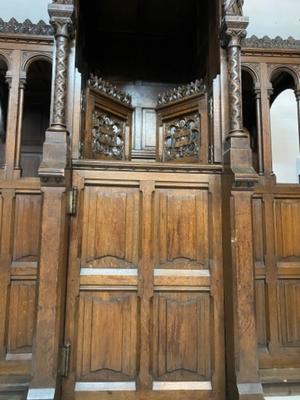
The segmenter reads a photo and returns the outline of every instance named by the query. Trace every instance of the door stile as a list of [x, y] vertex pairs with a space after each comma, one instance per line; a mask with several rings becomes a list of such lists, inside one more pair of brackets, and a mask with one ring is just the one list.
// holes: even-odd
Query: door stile
[[153, 259], [153, 244], [152, 240], [153, 220], [153, 195], [155, 188], [154, 181], [142, 181], [140, 184], [140, 189], [142, 197], [141, 230], [140, 259], [139, 266], [138, 295], [140, 299], [140, 313], [141, 317], [140, 326], [140, 354], [139, 367], [138, 386], [141, 391], [149, 391], [152, 387], [152, 378], [150, 373], [151, 353], [151, 303], [153, 296], [153, 272], [154, 268]]

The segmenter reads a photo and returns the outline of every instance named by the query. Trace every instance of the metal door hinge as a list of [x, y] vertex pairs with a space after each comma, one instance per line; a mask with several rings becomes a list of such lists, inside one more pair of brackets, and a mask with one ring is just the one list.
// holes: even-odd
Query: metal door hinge
[[69, 343], [65, 343], [62, 348], [61, 361], [61, 370], [60, 370], [62, 378], [63, 377], [68, 377], [69, 373], [70, 355], [71, 350], [71, 346]]
[[77, 207], [77, 196], [78, 190], [76, 187], [72, 187], [68, 192], [68, 214], [71, 215], [76, 215]]

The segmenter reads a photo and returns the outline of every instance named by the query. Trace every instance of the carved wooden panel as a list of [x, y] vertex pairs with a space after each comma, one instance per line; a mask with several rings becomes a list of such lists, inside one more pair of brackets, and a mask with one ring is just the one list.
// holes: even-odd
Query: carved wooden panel
[[160, 104], [157, 109], [158, 117], [157, 144], [157, 159], [162, 162], [189, 163], [208, 163], [208, 146], [209, 138], [207, 97], [203, 92], [197, 96], [193, 96], [189, 98], [181, 98], [174, 102], [164, 102]]
[[210, 324], [210, 301], [209, 294], [205, 293], [161, 293], [154, 296], [153, 307], [153, 372], [155, 380], [173, 381], [203, 380], [210, 378], [211, 369], [210, 362], [211, 345]]
[[278, 305], [279, 327], [279, 335], [280, 343], [284, 346], [293, 346], [300, 347], [300, 280], [294, 281], [283, 280], [278, 283], [277, 295], [278, 297]]
[[123, 268], [136, 266], [138, 261], [139, 237], [139, 190], [135, 188], [90, 187], [85, 190], [83, 236], [82, 253], [82, 263], [86, 266], [109, 267], [119, 267]]
[[130, 105], [126, 103], [122, 103], [117, 97], [109, 95], [111, 93], [104, 93], [96, 88], [89, 88], [86, 92], [86, 98], [85, 123], [83, 135], [83, 141], [84, 145], [83, 152], [84, 158], [111, 160], [125, 160], [130, 159], [131, 139], [132, 109]]
[[161, 188], [156, 190], [154, 210], [155, 215], [154, 242], [155, 249], [154, 253], [155, 261], [155, 267], [166, 268], [176, 268], [199, 269], [208, 267], [209, 257], [208, 242], [209, 244], [209, 231], [208, 194], [207, 190], [183, 189], [165, 189]]
[[135, 376], [136, 370], [137, 334], [137, 298], [135, 294], [131, 294], [119, 292], [92, 292], [80, 294], [79, 314], [77, 360], [77, 377], [81, 380], [120, 381], [132, 380]]
[[267, 299], [266, 294], [266, 285], [265, 280], [255, 280], [255, 304], [256, 318], [257, 340], [259, 347], [267, 347], [267, 329], [266, 322], [267, 324], [266, 317], [266, 303]]
[[41, 221], [41, 195], [23, 194], [17, 194], [15, 201], [15, 219], [14, 228], [13, 251], [13, 260], [18, 261], [37, 261], [39, 252], [39, 241]]
[[260, 267], [264, 266], [265, 250], [264, 224], [264, 218], [263, 203], [262, 199], [258, 198], [253, 198], [253, 230], [254, 252], [254, 259], [256, 266], [260, 266]]
[[276, 252], [279, 261], [295, 261], [300, 262], [300, 199], [276, 199], [274, 207], [275, 217], [275, 224]]
[[176, 161], [193, 162], [198, 161], [200, 152], [201, 141], [200, 122], [200, 116], [198, 113], [194, 113], [171, 120], [164, 124], [163, 153], [163, 161]]
[[8, 330], [7, 349], [8, 353], [22, 353], [31, 351], [33, 336], [35, 312], [35, 307], [36, 285], [34, 281], [16, 281], [11, 283], [10, 295], [9, 316]]

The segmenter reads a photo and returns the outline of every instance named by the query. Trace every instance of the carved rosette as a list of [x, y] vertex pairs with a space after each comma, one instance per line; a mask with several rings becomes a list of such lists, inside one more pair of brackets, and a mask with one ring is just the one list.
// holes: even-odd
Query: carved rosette
[[164, 145], [164, 161], [173, 161], [190, 159], [194, 159], [198, 160], [200, 149], [200, 117], [198, 113], [197, 114], [189, 115], [166, 124], [165, 128]]
[[93, 116], [92, 141], [92, 151], [94, 155], [99, 155], [103, 157], [103, 158], [121, 160], [125, 158], [125, 150], [124, 127], [124, 122], [109, 114], [97, 111], [94, 111]]
[[56, 48], [56, 54], [55, 83], [54, 94], [53, 117], [51, 127], [58, 130], [65, 130], [66, 126], [65, 118], [66, 106], [67, 75], [68, 69], [69, 42], [72, 31], [73, 25], [72, 21], [73, 7], [63, 8], [59, 8], [59, 5], [49, 5], [49, 13], [51, 17], [50, 22], [54, 29], [55, 42]]
[[227, 47], [228, 59], [229, 96], [230, 114], [230, 131], [228, 136], [235, 137], [244, 137], [248, 135], [243, 131], [242, 110], [242, 99], [241, 92], [242, 94], [241, 79], [241, 41], [246, 35], [246, 28], [248, 24], [248, 19], [243, 17], [233, 16], [228, 16], [224, 18], [223, 29], [223, 44]]

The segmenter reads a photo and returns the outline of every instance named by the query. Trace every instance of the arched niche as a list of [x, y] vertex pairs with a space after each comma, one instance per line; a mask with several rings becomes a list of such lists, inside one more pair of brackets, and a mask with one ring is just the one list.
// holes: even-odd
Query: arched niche
[[273, 170], [276, 176], [277, 183], [299, 183], [300, 166], [299, 137], [297, 106], [296, 100], [294, 92], [295, 86], [295, 81], [293, 75], [287, 71], [283, 70], [278, 70], [273, 75], [271, 81], [273, 89], [273, 93], [271, 97], [271, 129], [272, 151], [272, 156]]
[[26, 73], [26, 83], [24, 97], [24, 103], [21, 142], [21, 148], [20, 161], [22, 173], [22, 177], [33, 177], [38, 176], [38, 170], [42, 156], [42, 148], [45, 136], [45, 131], [49, 125], [51, 96], [51, 86], [52, 66], [50, 62], [44, 59], [36, 59], [29, 64]]
[[8, 98], [9, 90], [8, 85], [6, 82], [6, 75], [8, 68], [6, 63], [4, 59], [0, 56], [0, 168], [5, 162], [5, 154], [6, 134], [7, 122], [8, 102]]
[[256, 171], [259, 172], [258, 157], [259, 148], [258, 150], [259, 142], [258, 138], [257, 121], [256, 103], [255, 94], [255, 82], [253, 74], [247, 69], [242, 68], [242, 89], [243, 111], [243, 125], [248, 131], [250, 135], [251, 146], [252, 150], [253, 162], [253, 166]]

